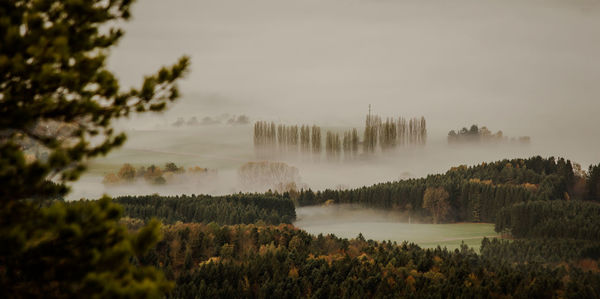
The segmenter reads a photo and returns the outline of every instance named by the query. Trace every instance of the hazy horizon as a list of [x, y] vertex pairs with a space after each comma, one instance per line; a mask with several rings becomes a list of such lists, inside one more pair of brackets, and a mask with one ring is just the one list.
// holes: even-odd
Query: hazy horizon
[[[600, 126], [600, 118], [594, 116], [600, 109], [600, 64], [600, 1], [476, 1], [472, 0], [444, 1], [347, 1], [331, 0], [273, 1], [267, 0], [171, 1], [143, 0], [133, 6], [133, 19], [124, 26], [126, 34], [109, 59], [109, 64], [126, 86], [138, 84], [143, 76], [185, 54], [192, 57], [191, 74], [181, 85], [182, 97], [164, 117], [218, 113], [249, 114], [255, 119], [271, 119], [294, 123], [317, 123], [339, 126], [361, 126], [369, 104], [382, 116], [426, 116], [430, 132], [439, 134], [474, 123], [503, 131], [509, 136], [528, 135], [539, 139], [559, 136], [581, 148], [599, 146], [596, 129]], [[144, 118], [155, 120], [155, 115]]]
[[[247, 114], [251, 121], [266, 120], [289, 124], [318, 124], [325, 127], [363, 127], [368, 106], [372, 105], [373, 112], [384, 117], [426, 116], [429, 138], [424, 152], [383, 159], [371, 165], [320, 166], [290, 163], [299, 168], [304, 181], [322, 187], [367, 185], [381, 181], [398, 179], [404, 171], [416, 176], [445, 171], [451, 166], [535, 155], [565, 157], [586, 166], [600, 162], [598, 130], [600, 126], [600, 62], [600, 1], [559, 1], [555, 0], [505, 1], [494, 0], [420, 1], [261, 0], [251, 1], [232, 0], [174, 1], [143, 0], [133, 5], [132, 20], [124, 25], [125, 35], [110, 57], [109, 65], [125, 87], [139, 83], [142, 77], [186, 54], [192, 58], [191, 72], [181, 85], [182, 98], [161, 115], [148, 115], [118, 122], [120, 127], [133, 133], [142, 129], [165, 128], [179, 117]], [[182, 142], [193, 143], [196, 147], [174, 144], [168, 149], [160, 134], [132, 134], [123, 149], [108, 156], [118, 156], [129, 149], [174, 152], [173, 156], [159, 158], [185, 164], [196, 158], [199, 166], [228, 165], [222, 171], [233, 171], [245, 161], [252, 161], [250, 127], [219, 131], [224, 136], [217, 136], [208, 129], [183, 128]], [[448, 130], [477, 124], [512, 137], [531, 136], [531, 145], [527, 147], [495, 146], [451, 149], [445, 145]]]

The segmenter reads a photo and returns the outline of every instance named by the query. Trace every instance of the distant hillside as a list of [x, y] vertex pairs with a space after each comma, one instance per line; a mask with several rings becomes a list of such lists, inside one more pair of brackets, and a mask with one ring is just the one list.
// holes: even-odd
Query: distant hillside
[[[430, 175], [424, 178], [404, 180], [377, 184], [368, 187], [346, 190], [327, 190], [315, 192], [308, 190], [301, 191], [296, 201], [300, 206], [320, 204], [330, 201], [334, 203], [355, 203], [378, 208], [393, 209], [432, 220], [437, 218], [441, 221], [454, 222], [466, 221], [477, 222], [494, 222], [497, 213], [504, 207], [510, 206], [516, 203], [534, 200], [552, 200], [576, 197], [582, 191], [575, 188], [576, 183], [584, 179], [574, 172], [572, 163], [562, 158], [544, 158], [538, 156], [527, 159], [502, 160], [469, 167], [463, 165], [450, 169], [444, 174]], [[426, 194], [430, 195], [427, 204], [424, 200]]]

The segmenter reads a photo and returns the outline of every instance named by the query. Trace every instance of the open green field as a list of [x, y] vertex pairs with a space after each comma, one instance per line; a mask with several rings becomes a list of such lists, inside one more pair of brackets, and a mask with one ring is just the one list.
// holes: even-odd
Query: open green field
[[470, 247], [479, 248], [484, 237], [492, 238], [500, 236], [494, 230], [494, 225], [487, 223], [463, 223], [441, 224], [427, 224], [411, 223], [394, 216], [392, 212], [379, 211], [370, 209], [362, 210], [355, 208], [326, 207], [319, 206], [315, 207], [301, 207], [296, 209], [298, 220], [293, 224], [312, 234], [334, 234], [339, 237], [354, 238], [361, 232], [365, 238], [381, 241], [386, 240], [395, 241], [399, 243], [405, 241], [413, 242], [425, 248], [430, 248], [439, 246], [451, 249], [458, 248], [463, 242]]

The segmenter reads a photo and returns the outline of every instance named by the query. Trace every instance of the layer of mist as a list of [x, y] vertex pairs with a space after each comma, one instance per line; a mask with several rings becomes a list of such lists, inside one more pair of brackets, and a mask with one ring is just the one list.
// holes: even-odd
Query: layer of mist
[[[258, 188], [243, 188], [236, 171], [245, 163], [259, 160], [253, 150], [251, 125], [171, 126], [178, 119], [204, 118], [225, 115], [247, 115], [251, 121], [263, 120], [286, 124], [316, 124], [328, 129], [363, 128], [368, 105], [372, 104], [373, 112], [385, 118], [402, 115], [427, 117], [428, 138], [425, 147], [406, 148], [390, 154], [350, 162], [330, 163], [297, 157], [273, 155], [269, 160], [283, 162], [298, 168], [302, 183], [313, 189], [348, 188], [442, 172], [457, 165], [536, 155], [565, 157], [584, 166], [599, 162], [600, 94], [600, 1], [530, 0], [526, 1], [474, 0], [441, 1], [333, 0], [320, 1], [232, 0], [171, 1], [145, 0], [134, 5], [134, 19], [124, 27], [126, 35], [110, 57], [109, 64], [126, 86], [138, 84], [143, 76], [186, 53], [192, 57], [192, 71], [181, 87], [183, 97], [165, 113], [132, 118], [118, 122], [118, 126], [128, 132], [129, 140], [123, 148], [91, 163], [89, 172], [76, 184], [69, 199], [122, 194], [158, 193], [167, 194], [196, 193], [222, 194], [240, 191], [262, 191]], [[191, 183], [156, 187], [140, 185], [107, 189], [101, 182], [105, 174], [116, 171], [124, 163], [162, 166], [169, 161], [187, 167], [199, 166], [218, 170], [217, 180], [208, 184]], [[447, 131], [468, 127], [472, 124], [484, 125], [495, 131], [502, 130], [505, 136], [532, 136], [530, 145], [496, 144], [447, 145]]]
[[420, 224], [395, 212], [364, 208], [359, 205], [337, 205], [306, 207], [296, 208], [297, 220], [294, 225], [312, 234], [333, 234], [339, 237], [354, 238], [360, 233], [366, 239], [371, 239], [380, 241], [389, 240], [398, 242], [409, 241], [424, 247], [435, 247], [439, 245], [443, 247], [456, 248], [463, 242], [476, 248], [480, 247], [482, 237], [497, 237], [493, 229], [493, 224], [471, 223], [443, 224]]
[[600, 125], [600, 120], [593, 115], [600, 109], [600, 61], [596, 59], [600, 49], [600, 2], [593, 0], [539, 0], [517, 1], [485, 0], [430, 1], [406, 0], [395, 1], [377, 0], [326, 1], [258, 0], [249, 2], [240, 0], [178, 0], [172, 1], [146, 0], [135, 4], [133, 14], [135, 18], [125, 26], [126, 36], [115, 50], [109, 64], [127, 86], [139, 83], [143, 75], [185, 53], [192, 57], [192, 72], [182, 87], [184, 97], [172, 111], [176, 114], [196, 115], [210, 109], [254, 115], [258, 119], [270, 118], [286, 120], [296, 123], [317, 121], [325, 125], [359, 126], [368, 104], [373, 104], [376, 112], [389, 112], [394, 115], [424, 115], [429, 121], [429, 128], [439, 128], [443, 132], [476, 123], [502, 129], [509, 136], [550, 134], [561, 136], [577, 130], [581, 142]]
[[[252, 161], [262, 161], [265, 157], [257, 158], [252, 141], [252, 126], [213, 126], [207, 127], [154, 130], [143, 130], [129, 131], [129, 140], [124, 147], [111, 153], [106, 157], [94, 160], [88, 172], [76, 184], [68, 199], [77, 199], [83, 197], [95, 198], [105, 193], [112, 195], [141, 194], [157, 193], [173, 195], [178, 194], [203, 193], [217, 195], [239, 192], [262, 192], [272, 189], [272, 185], [252, 186], [240, 181], [238, 171], [242, 165]], [[317, 159], [313, 156], [295, 155], [274, 153], [268, 160], [283, 162], [298, 169], [299, 178], [295, 183], [300, 188], [325, 189], [354, 188], [377, 183], [425, 176], [429, 174], [442, 173], [454, 166], [463, 164], [470, 165], [507, 158], [527, 157], [538, 154], [546, 156], [553, 155], [574, 158], [561, 151], [559, 146], [547, 146], [534, 137], [530, 145], [510, 144], [448, 144], [444, 136], [432, 135], [425, 146], [412, 146], [370, 156], [360, 156], [353, 160], [328, 161], [324, 153]], [[154, 165], [162, 167], [170, 161], [185, 168], [198, 167], [213, 169], [218, 173], [208, 182], [193, 180], [158, 186], [141, 183], [116, 187], [102, 185], [103, 177], [109, 173], [116, 173], [123, 163], [129, 163], [137, 167]]]

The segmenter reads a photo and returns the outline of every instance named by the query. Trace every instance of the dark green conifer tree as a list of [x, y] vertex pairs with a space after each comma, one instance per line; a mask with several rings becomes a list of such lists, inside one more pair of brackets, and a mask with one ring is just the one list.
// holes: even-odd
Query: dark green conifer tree
[[[145, 77], [140, 87], [127, 90], [121, 88], [117, 79], [104, 65], [110, 50], [124, 34], [118, 25], [129, 18], [132, 0], [99, 1], [30, 1], [16, 0], [0, 2], [0, 123], [0, 298], [51, 297], [160, 297], [169, 286], [162, 274], [153, 268], [137, 267], [132, 263], [159, 239], [158, 222], [143, 228], [139, 234], [131, 235], [119, 224], [120, 208], [108, 199], [69, 205], [50, 201], [64, 196], [69, 190], [67, 183], [76, 180], [86, 167], [86, 162], [123, 144], [126, 136], [110, 126], [113, 120], [146, 111], [160, 111], [180, 96], [175, 82], [188, 70], [189, 60], [184, 56], [174, 66], [161, 68], [156, 74]], [[25, 159], [31, 149], [48, 152], [47, 159]]]

